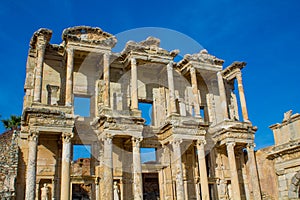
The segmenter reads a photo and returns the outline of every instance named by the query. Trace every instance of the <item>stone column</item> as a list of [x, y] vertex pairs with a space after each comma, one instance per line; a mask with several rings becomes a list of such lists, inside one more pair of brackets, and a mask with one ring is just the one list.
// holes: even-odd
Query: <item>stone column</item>
[[173, 160], [175, 161], [175, 165], [176, 183], [176, 192], [177, 200], [183, 200], [185, 199], [185, 195], [183, 181], [183, 174], [181, 156], [181, 149], [180, 145], [182, 142], [182, 140], [175, 140], [171, 142], [173, 149]]
[[243, 87], [242, 80], [241, 72], [240, 72], [236, 74], [237, 84], [238, 82], [238, 88], [240, 100], [242, 112], [243, 117], [243, 121], [249, 121], [248, 116], [247, 108], [246, 103], [245, 94], [244, 96], [244, 91]]
[[137, 59], [133, 58], [131, 60], [131, 110], [138, 110], [138, 89], [137, 72], [137, 67], [136, 60]]
[[27, 167], [26, 182], [26, 186], [25, 199], [28, 200], [33, 200], [35, 199], [36, 191], [36, 167], [37, 155], [38, 137], [38, 133], [36, 132], [30, 132], [30, 134], [28, 137], [28, 160]]
[[43, 69], [43, 65], [45, 52], [46, 44], [44, 43], [41, 43], [37, 44], [37, 61], [35, 70], [35, 74], [34, 91], [34, 102], [41, 102], [42, 85]]
[[[247, 175], [248, 174], [250, 173], [247, 173], [247, 169], [245, 161], [244, 153], [242, 150], [240, 153], [240, 162], [242, 166], [242, 172], [244, 183], [244, 188], [246, 199], [246, 200], [250, 200], [251, 199], [249, 189], [249, 179]], [[250, 175], [251, 177], [251, 174]]]
[[170, 107], [169, 109], [171, 110], [168, 110], [168, 114], [170, 115], [177, 112], [176, 110], [175, 97], [174, 81], [173, 72], [173, 63], [172, 61], [168, 63], [167, 68], [167, 77], [168, 81], [169, 93], [170, 102], [169, 103]]
[[97, 177], [95, 181], [95, 198], [96, 200], [100, 200], [100, 190], [99, 181], [99, 177]]
[[104, 106], [109, 107], [110, 105], [110, 97], [109, 93], [110, 87], [109, 88], [110, 80], [110, 63], [109, 65], [110, 58], [110, 54], [106, 53], [103, 56], [103, 78], [105, 86], [104, 92], [103, 95]]
[[143, 199], [143, 195], [142, 176], [141, 160], [140, 155], [140, 143], [142, 140], [142, 138], [136, 138], [132, 137], [132, 145], [133, 151], [132, 149], [133, 155], [133, 164], [132, 162], [133, 168], [133, 186], [134, 200], [141, 200]]
[[112, 136], [108, 135], [107, 135], [102, 139], [104, 143], [103, 149], [104, 147], [103, 158], [103, 175], [101, 183], [103, 184], [103, 191], [101, 191], [102, 197], [102, 199], [113, 200], [113, 170], [112, 147]]
[[218, 83], [219, 91], [221, 106], [224, 118], [224, 119], [228, 119], [228, 109], [227, 105], [226, 92], [224, 84], [224, 82], [221, 72], [219, 72], [217, 73]]
[[253, 192], [253, 199], [257, 200], [261, 200], [261, 192], [259, 183], [258, 174], [255, 158], [254, 151], [254, 144], [248, 144], [247, 147], [248, 158], [250, 167], [249, 166], [251, 176], [251, 180]]
[[52, 182], [51, 197], [52, 200], [55, 200], [56, 198], [56, 192], [55, 194], [56, 188], [56, 179], [54, 178], [53, 177]]
[[74, 58], [74, 49], [72, 48], [67, 48], [67, 61], [66, 78], [66, 90], [65, 105], [67, 106], [71, 106], [72, 104], [72, 100], [73, 100], [72, 96], [73, 86], [73, 76]]
[[62, 136], [62, 155], [61, 174], [61, 200], [69, 200], [70, 198], [70, 172], [71, 154], [71, 145], [72, 147], [71, 141], [73, 134], [71, 133], [63, 133]]
[[196, 117], [200, 117], [200, 101], [199, 97], [200, 99], [198, 92], [198, 87], [197, 80], [196, 71], [194, 67], [191, 67], [190, 70], [191, 80], [192, 90], [194, 97], [194, 107], [195, 115]]
[[210, 199], [209, 194], [208, 180], [207, 173], [206, 163], [205, 156], [205, 151], [204, 147], [206, 143], [206, 141], [204, 140], [198, 140], [197, 142], [197, 146], [198, 164], [200, 176], [201, 189], [202, 199], [203, 200], [208, 200]]
[[235, 200], [239, 200], [241, 199], [240, 190], [239, 184], [238, 175], [236, 164], [235, 155], [234, 150], [235, 142], [228, 142], [227, 144], [226, 142], [228, 158], [230, 170], [231, 176], [231, 181], [232, 189], [233, 199]]

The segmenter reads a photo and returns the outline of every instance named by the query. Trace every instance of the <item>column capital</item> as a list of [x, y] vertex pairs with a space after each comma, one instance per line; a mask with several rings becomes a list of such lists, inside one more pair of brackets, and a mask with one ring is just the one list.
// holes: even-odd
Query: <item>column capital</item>
[[248, 143], [246, 147], [247, 147], [247, 150], [252, 150], [253, 151], [256, 146], [254, 143]]
[[104, 134], [106, 135], [102, 137], [101, 140], [108, 143], [108, 144], [112, 144], [112, 142], [113, 136], [110, 134]]
[[167, 70], [173, 70], [173, 61], [170, 61], [167, 65]]
[[36, 47], [38, 51], [43, 51], [44, 52], [46, 48], [46, 43], [42, 42], [37, 43], [37, 46]]
[[131, 138], [132, 142], [132, 145], [135, 147], [140, 147], [140, 144], [143, 139], [142, 137], [133, 137]]
[[236, 142], [230, 141], [232, 142], [227, 142], [226, 144], [227, 148], [234, 148], [236, 144]]
[[73, 55], [74, 53], [74, 48], [68, 47], [66, 49], [67, 53]]
[[74, 133], [73, 135], [73, 133], [65, 132], [63, 133], [62, 134], [62, 139], [63, 143], [70, 143], [72, 138], [73, 138]]
[[200, 146], [205, 146], [207, 144], [206, 140], [202, 139], [200, 139], [196, 141], [196, 145], [197, 147]]
[[130, 61], [132, 65], [136, 65], [137, 64], [136, 59], [137, 58], [131, 58]]
[[180, 145], [183, 141], [182, 139], [172, 139], [174, 140], [170, 141], [170, 144], [174, 145], [179, 147]]
[[190, 67], [190, 72], [193, 73], [196, 71], [195, 67]]
[[39, 133], [38, 131], [30, 131], [29, 135], [28, 136], [28, 141], [35, 141], [35, 143], [38, 139]]

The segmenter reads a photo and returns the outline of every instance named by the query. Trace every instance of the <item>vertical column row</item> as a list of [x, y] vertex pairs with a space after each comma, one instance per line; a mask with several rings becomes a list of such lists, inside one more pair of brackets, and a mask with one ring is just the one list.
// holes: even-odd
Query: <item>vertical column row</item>
[[104, 143], [103, 149], [104, 147], [103, 158], [103, 175], [101, 183], [103, 184], [103, 191], [101, 191], [102, 197], [101, 199], [113, 200], [113, 170], [112, 147], [112, 136], [108, 135], [107, 135], [102, 139]]
[[134, 200], [142, 200], [143, 198], [143, 194], [142, 177], [141, 161], [140, 156], [140, 143], [142, 140], [141, 138], [137, 138], [133, 137], [132, 139], [132, 143], [133, 161], [133, 188]]
[[237, 84], [238, 82], [238, 88], [240, 100], [242, 112], [243, 118], [243, 120], [247, 122], [248, 120], [249, 122], [247, 109], [245, 96], [243, 87], [242, 80], [241, 72], [240, 72], [236, 74]]
[[198, 162], [198, 166], [200, 174], [201, 192], [202, 200], [208, 200], [210, 199], [209, 194], [208, 180], [207, 173], [206, 163], [205, 156], [205, 150], [204, 145], [205, 147], [206, 141], [204, 140], [198, 140], [197, 143], [197, 148]]
[[195, 115], [196, 117], [200, 117], [200, 101], [198, 91], [198, 85], [197, 80], [196, 71], [194, 67], [191, 67], [190, 70], [191, 80], [192, 90], [194, 97], [194, 107]]
[[254, 144], [248, 144], [247, 146], [247, 150], [249, 162], [250, 168], [251, 179], [253, 191], [254, 199], [257, 200], [261, 200], [261, 194], [259, 182], [258, 175], [258, 173], [255, 159], [254, 150]]
[[169, 91], [170, 107], [168, 110], [168, 115], [170, 115], [177, 112], [176, 110], [175, 95], [174, 83], [173, 70], [173, 63], [172, 61], [168, 63], [167, 68], [167, 75]]
[[110, 88], [109, 83], [110, 85], [110, 65], [109, 67], [110, 54], [106, 53], [103, 56], [103, 78], [105, 86], [103, 97], [104, 101], [104, 105], [105, 107], [109, 107], [110, 105], [110, 96], [109, 92]]
[[138, 110], [138, 89], [137, 72], [137, 68], [136, 59], [132, 58], [131, 61], [131, 110]]
[[34, 92], [34, 102], [41, 102], [42, 83], [43, 69], [43, 65], [45, 52], [46, 44], [44, 43], [40, 44], [37, 44], [37, 61], [35, 71], [35, 75]]
[[239, 184], [238, 178], [238, 174], [236, 164], [234, 149], [235, 145], [235, 142], [228, 142], [227, 144], [226, 142], [227, 150], [227, 151], [229, 163], [231, 178], [231, 183], [232, 187], [233, 199], [238, 200], [242, 199], [241, 198]]
[[224, 82], [221, 72], [219, 72], [217, 73], [218, 83], [219, 93], [220, 97], [221, 107], [223, 114], [224, 120], [227, 119], [228, 119], [228, 110], [227, 106], [226, 93], [225, 89]]
[[72, 148], [71, 140], [73, 136], [73, 134], [71, 133], [63, 133], [62, 136], [62, 157], [61, 176], [61, 200], [69, 200], [70, 198], [70, 173], [71, 155], [71, 146]]
[[72, 48], [67, 48], [67, 61], [66, 78], [66, 90], [65, 105], [67, 106], [71, 106], [72, 104], [72, 100], [73, 82], [73, 74], [74, 56], [74, 49]]
[[183, 181], [183, 169], [182, 171], [181, 149], [180, 145], [182, 142], [182, 140], [179, 140], [177, 139], [171, 142], [173, 149], [173, 159], [175, 163], [176, 182], [176, 192], [177, 200], [183, 200], [185, 199], [185, 195]]
[[28, 137], [28, 161], [27, 165], [26, 184], [25, 199], [28, 200], [33, 200], [35, 199], [36, 185], [36, 169], [37, 153], [38, 137], [38, 133], [36, 132], [30, 132], [30, 134]]

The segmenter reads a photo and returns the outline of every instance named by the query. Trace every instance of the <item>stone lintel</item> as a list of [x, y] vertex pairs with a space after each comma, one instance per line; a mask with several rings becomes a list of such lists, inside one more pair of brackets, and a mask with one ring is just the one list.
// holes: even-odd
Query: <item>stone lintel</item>
[[221, 72], [224, 78], [228, 80], [229, 81], [235, 78], [237, 73], [240, 73], [242, 68], [243, 69], [246, 65], [246, 62], [238, 62], [236, 61], [231, 64], [231, 65], [226, 68]]
[[[103, 54], [107, 53], [111, 53], [111, 49], [110, 47], [102, 46], [95, 46], [88, 44], [83, 45], [80, 43], [73, 42], [69, 42], [67, 45], [67, 47], [72, 48], [77, 51], [82, 51], [96, 53]], [[66, 47], [65, 49], [67, 49]]]
[[126, 68], [130, 66], [131, 60], [133, 57], [137, 62], [137, 67], [141, 64], [146, 64], [148, 63], [153, 64], [153, 63], [166, 65], [170, 62], [173, 61], [173, 57], [162, 55], [150, 55], [147, 53], [135, 52], [133, 51], [125, 55], [122, 56], [126, 56], [123, 61], [124, 63], [124, 67]]
[[97, 27], [81, 26], [74, 26], [76, 27], [65, 28], [62, 34], [62, 39], [67, 43], [72, 42], [76, 42], [82, 44], [87, 44], [97, 46], [105, 46], [110, 48], [114, 47], [117, 41], [117, 39], [112, 34], [105, 32], [101, 29]]
[[[44, 28], [41, 28], [35, 32], [34, 33], [30, 41], [30, 48], [32, 49], [36, 49], [37, 47], [37, 43], [42, 42], [46, 45], [50, 40], [52, 36], [52, 30]], [[43, 40], [44, 41], [39, 41], [39, 40]]]

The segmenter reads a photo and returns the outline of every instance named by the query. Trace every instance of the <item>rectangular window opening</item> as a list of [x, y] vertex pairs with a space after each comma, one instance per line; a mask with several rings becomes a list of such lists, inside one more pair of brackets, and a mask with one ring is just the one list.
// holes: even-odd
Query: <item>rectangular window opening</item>
[[75, 96], [74, 99], [74, 111], [75, 115], [78, 115], [84, 117], [90, 117], [90, 97]]
[[149, 125], [148, 126], [152, 125], [153, 109], [152, 110], [153, 106], [153, 103], [151, 102], [139, 102], [138, 105], [138, 109], [141, 111], [142, 117], [143, 118], [146, 120], [145, 125]]
[[91, 145], [87, 145], [75, 144], [77, 145], [73, 145], [73, 161], [77, 161], [82, 159], [83, 160], [87, 158], [91, 159]]
[[205, 116], [205, 107], [204, 106], [200, 106], [200, 115], [204, 121], [206, 121]]
[[152, 163], [156, 163], [156, 148], [140, 148], [141, 154], [141, 162], [146, 164], [149, 163], [147, 164]]

